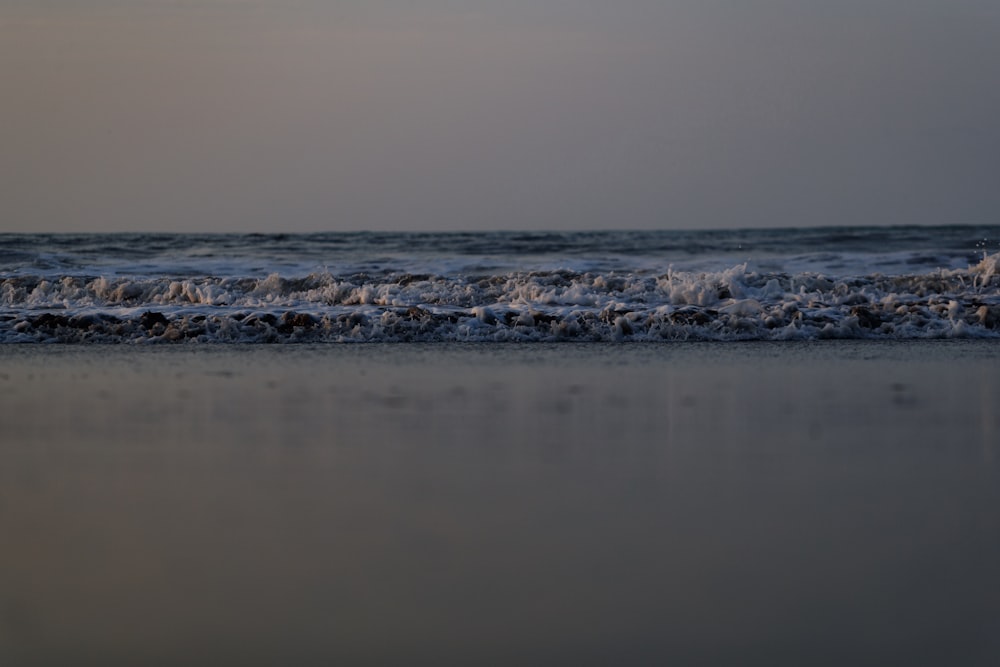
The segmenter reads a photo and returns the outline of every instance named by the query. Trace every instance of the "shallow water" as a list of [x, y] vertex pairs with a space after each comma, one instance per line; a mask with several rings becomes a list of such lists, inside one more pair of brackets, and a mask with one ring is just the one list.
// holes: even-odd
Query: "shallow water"
[[911, 343], [821, 341], [800, 343], [614, 345], [100, 346], [0, 346], [0, 662], [7, 664], [510, 664], [993, 664], [1000, 653], [1000, 469], [1000, 355], [994, 343], [969, 341]]

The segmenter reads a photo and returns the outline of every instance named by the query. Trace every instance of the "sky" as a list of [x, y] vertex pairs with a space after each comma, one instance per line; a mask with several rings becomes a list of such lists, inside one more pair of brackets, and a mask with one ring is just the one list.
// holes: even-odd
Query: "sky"
[[837, 225], [1000, 224], [1000, 2], [993, 0], [206, 0], [0, 0], [0, 231], [236, 231], [680, 229]]

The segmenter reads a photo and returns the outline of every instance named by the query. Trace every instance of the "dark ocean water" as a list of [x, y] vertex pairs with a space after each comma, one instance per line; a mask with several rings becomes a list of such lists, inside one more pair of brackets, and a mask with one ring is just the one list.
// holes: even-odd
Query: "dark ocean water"
[[173, 342], [178, 343], [281, 342], [781, 340], [827, 338], [875, 338], [1000, 337], [1000, 226], [952, 226], [690, 231], [253, 234], [8, 234], [0, 235], [0, 342]]

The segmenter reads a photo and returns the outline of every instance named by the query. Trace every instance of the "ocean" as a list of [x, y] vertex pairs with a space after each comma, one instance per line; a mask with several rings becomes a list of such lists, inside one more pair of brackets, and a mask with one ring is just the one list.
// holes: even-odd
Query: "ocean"
[[690, 232], [234, 235], [2, 235], [0, 247], [0, 665], [469, 665], [996, 665], [1000, 659], [1000, 326], [999, 227], [899, 227]]
[[1000, 226], [948, 226], [698, 231], [248, 234], [0, 234], [0, 342], [120, 343], [481, 342], [756, 340], [1000, 338]]

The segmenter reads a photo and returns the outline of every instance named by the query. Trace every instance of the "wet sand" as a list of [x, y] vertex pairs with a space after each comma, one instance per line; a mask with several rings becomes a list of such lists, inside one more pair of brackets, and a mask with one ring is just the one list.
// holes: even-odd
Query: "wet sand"
[[873, 343], [831, 342], [797, 344], [264, 346], [256, 347], [0, 346], [0, 665], [534, 664], [993, 665], [1000, 651], [1000, 347], [976, 342]]

